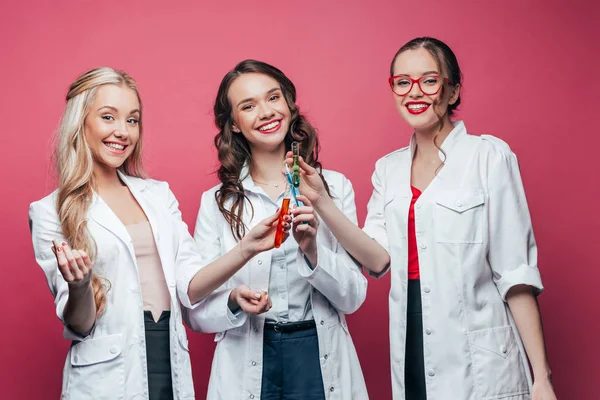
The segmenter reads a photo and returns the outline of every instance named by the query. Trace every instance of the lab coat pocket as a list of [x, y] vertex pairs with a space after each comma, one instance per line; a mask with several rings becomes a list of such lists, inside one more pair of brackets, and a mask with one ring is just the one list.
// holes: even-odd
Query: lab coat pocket
[[125, 378], [123, 348], [123, 334], [114, 334], [86, 340], [73, 345], [70, 351], [70, 372], [68, 377], [67, 398], [76, 399], [113, 399], [123, 397]]
[[473, 368], [479, 399], [500, 399], [529, 393], [527, 380], [519, 349], [511, 325], [469, 332], [468, 336], [471, 349]]
[[450, 191], [442, 192], [436, 200], [435, 215], [434, 221], [435, 229], [435, 234], [437, 242], [448, 243], [482, 243], [483, 239], [483, 222], [485, 198], [483, 193], [479, 191], [463, 191]]

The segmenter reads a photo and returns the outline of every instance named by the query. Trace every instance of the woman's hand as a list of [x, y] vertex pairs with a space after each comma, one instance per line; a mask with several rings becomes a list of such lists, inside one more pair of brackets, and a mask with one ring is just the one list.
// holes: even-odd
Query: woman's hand
[[[279, 208], [276, 213], [264, 219], [249, 231], [239, 243], [243, 256], [247, 259], [251, 258], [257, 254], [274, 248], [275, 239], [280, 211]], [[283, 242], [288, 238], [291, 225], [291, 217], [285, 214], [283, 224], [283, 231], [284, 233]]]
[[[299, 190], [311, 203], [316, 205], [321, 198], [328, 196], [324, 183], [316, 169], [307, 164], [302, 157], [298, 157], [298, 164], [300, 168], [300, 172], [301, 176]], [[286, 154], [285, 164], [286, 163], [291, 171], [293, 164], [293, 154], [291, 151]]]
[[532, 400], [558, 400], [555, 394], [551, 383], [549, 378], [537, 380], [535, 380], [532, 387]]
[[234, 312], [239, 306], [245, 313], [257, 315], [266, 312], [273, 306], [269, 295], [264, 291], [258, 292], [250, 289], [246, 286], [242, 285], [232, 290], [229, 297], [228, 308]]
[[70, 246], [63, 241], [62, 244], [55, 240], [52, 249], [56, 257], [59, 269], [63, 277], [68, 283], [70, 287], [84, 287], [90, 284], [92, 273], [92, 269], [93, 265], [87, 254], [82, 250], [78, 250], [70, 249]]
[[66, 325], [72, 330], [79, 333], [84, 336], [88, 335], [94, 324], [97, 312], [91, 280], [93, 265], [88, 255], [82, 250], [77, 250], [71, 249], [67, 243], [54, 240], [52, 250], [56, 257], [60, 273], [68, 284], [69, 290], [69, 295], [63, 311], [63, 317]]
[[297, 199], [305, 205], [295, 208], [289, 212], [293, 217], [293, 234], [296, 241], [302, 252], [309, 260], [313, 266], [317, 265], [317, 242], [316, 238], [319, 224], [319, 220], [308, 197], [304, 195], [298, 195]]

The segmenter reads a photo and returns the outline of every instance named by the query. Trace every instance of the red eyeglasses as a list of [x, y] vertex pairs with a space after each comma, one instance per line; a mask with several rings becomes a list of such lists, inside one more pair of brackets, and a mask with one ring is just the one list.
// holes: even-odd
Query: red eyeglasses
[[388, 81], [393, 92], [399, 96], [405, 96], [411, 91], [415, 83], [416, 83], [421, 91], [422, 92], [427, 95], [435, 95], [441, 90], [443, 83], [451, 84], [452, 82], [447, 78], [443, 78], [437, 75], [426, 75], [416, 80], [404, 75], [402, 76], [391, 76]]

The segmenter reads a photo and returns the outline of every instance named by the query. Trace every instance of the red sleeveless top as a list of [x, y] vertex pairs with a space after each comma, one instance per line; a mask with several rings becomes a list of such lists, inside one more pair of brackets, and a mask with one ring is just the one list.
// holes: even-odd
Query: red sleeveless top
[[408, 221], [408, 280], [420, 279], [419, 267], [418, 252], [416, 240], [416, 234], [415, 219], [414, 206], [416, 202], [421, 194], [420, 190], [412, 186], [411, 185], [412, 197], [409, 210]]

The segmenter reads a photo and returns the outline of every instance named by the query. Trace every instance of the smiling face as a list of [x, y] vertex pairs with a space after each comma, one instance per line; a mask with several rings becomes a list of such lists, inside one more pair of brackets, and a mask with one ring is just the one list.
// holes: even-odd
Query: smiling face
[[[411, 86], [411, 79], [420, 80], [421, 86], [415, 82], [405, 96], [394, 95], [396, 106], [399, 113], [415, 131], [433, 130], [440, 122], [438, 115], [444, 115], [444, 120], [450, 120], [447, 112], [449, 104], [456, 102], [459, 94], [459, 85], [453, 85], [443, 81], [446, 76], [445, 71], [441, 71], [434, 58], [429, 51], [424, 48], [419, 48], [412, 50], [407, 50], [399, 54], [393, 64], [393, 75], [400, 77], [395, 79], [398, 85]], [[443, 87], [435, 94], [436, 79]], [[429, 95], [423, 92], [421, 88], [426, 91]]]
[[232, 128], [233, 132], [244, 135], [252, 149], [259, 148], [266, 151], [284, 151], [284, 139], [289, 129], [291, 118], [291, 112], [282, 92], [280, 85], [275, 79], [267, 75], [258, 73], [247, 73], [241, 75], [232, 82], [228, 92], [228, 98], [232, 107], [233, 124]]
[[93, 155], [95, 168], [114, 170], [121, 166], [134, 150], [140, 135], [139, 121], [140, 117], [140, 104], [136, 92], [123, 85], [106, 84], [98, 88], [94, 101], [90, 107], [84, 123], [84, 129], [86, 141]]

